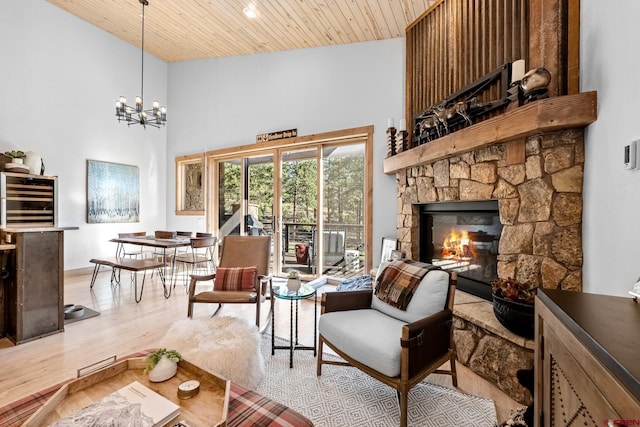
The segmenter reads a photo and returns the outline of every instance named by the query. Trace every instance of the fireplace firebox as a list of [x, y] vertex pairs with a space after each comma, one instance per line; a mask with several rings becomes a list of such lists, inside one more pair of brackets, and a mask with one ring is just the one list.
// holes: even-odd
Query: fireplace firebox
[[497, 276], [497, 261], [499, 241], [502, 229], [496, 200], [480, 201], [444, 202], [420, 205], [420, 261], [436, 265], [447, 271], [455, 271], [458, 275], [458, 289], [491, 301], [491, 283]]

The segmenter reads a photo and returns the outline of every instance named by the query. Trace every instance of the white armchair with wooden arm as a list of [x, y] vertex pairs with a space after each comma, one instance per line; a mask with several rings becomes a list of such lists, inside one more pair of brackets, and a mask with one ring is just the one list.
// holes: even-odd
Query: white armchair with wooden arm
[[[456, 357], [452, 337], [452, 313], [456, 282], [455, 273], [450, 274], [441, 270], [433, 270], [428, 272], [420, 282], [405, 310], [398, 309], [382, 301], [370, 290], [324, 293], [322, 297], [322, 312], [319, 322], [319, 351], [317, 361], [317, 376], [321, 375], [322, 364], [348, 365], [356, 368], [397, 390], [399, 401], [401, 427], [407, 426], [407, 406], [409, 390], [432, 373], [451, 374], [453, 385], [457, 386], [455, 363]], [[344, 362], [323, 359], [323, 348], [325, 344], [343, 358]], [[449, 370], [439, 369], [449, 361]]]

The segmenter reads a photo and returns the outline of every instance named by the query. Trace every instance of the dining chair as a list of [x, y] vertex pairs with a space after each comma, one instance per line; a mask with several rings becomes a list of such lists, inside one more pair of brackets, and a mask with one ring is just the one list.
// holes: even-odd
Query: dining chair
[[157, 239], [176, 239], [178, 235], [176, 231], [170, 231], [156, 230], [154, 233], [154, 237]]
[[[144, 258], [145, 254], [143, 246], [135, 245], [131, 245], [124, 243], [118, 243], [116, 250], [116, 257]], [[139, 237], [146, 236], [146, 232], [142, 231], [140, 232], [136, 232], [118, 233], [118, 237], [122, 239], [123, 238]]]
[[186, 287], [188, 277], [198, 271], [204, 274], [212, 274], [215, 270], [214, 249], [217, 242], [217, 237], [192, 237], [190, 240], [190, 246], [186, 252], [178, 253], [173, 260], [176, 265], [176, 269], [177, 273], [174, 278], [174, 284], [181, 267], [184, 267], [184, 282]]
[[[116, 247], [116, 258], [125, 258], [144, 259], [150, 252], [144, 250], [144, 247], [139, 245], [132, 245], [119, 242]], [[118, 238], [129, 238], [146, 236], [146, 232], [142, 231], [140, 232], [134, 232], [118, 233]], [[112, 276], [111, 281], [112, 283], [120, 281], [120, 270], [116, 268], [112, 268]], [[132, 280], [133, 278], [134, 272], [132, 272]]]

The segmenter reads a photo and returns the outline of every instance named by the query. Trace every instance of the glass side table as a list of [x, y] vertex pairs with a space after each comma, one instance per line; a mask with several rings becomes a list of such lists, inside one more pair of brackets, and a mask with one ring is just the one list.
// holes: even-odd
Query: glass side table
[[[304, 283], [298, 291], [289, 291], [285, 285], [275, 286], [272, 288], [271, 299], [272, 308], [271, 312], [272, 338], [271, 346], [272, 350], [272, 357], [275, 353], [275, 350], [284, 349], [288, 349], [290, 353], [290, 368], [293, 368], [293, 358], [294, 350], [313, 350], [314, 358], [316, 355], [317, 326], [317, 293], [315, 288]], [[314, 322], [313, 326], [314, 330], [313, 346], [303, 346], [298, 343], [298, 315], [299, 311], [298, 306], [300, 300], [312, 298], [314, 298]], [[275, 310], [273, 297], [290, 301], [290, 328], [289, 345], [275, 346]], [[295, 307], [295, 319], [294, 316], [294, 305]], [[294, 333], [294, 324], [295, 326], [295, 336]]]

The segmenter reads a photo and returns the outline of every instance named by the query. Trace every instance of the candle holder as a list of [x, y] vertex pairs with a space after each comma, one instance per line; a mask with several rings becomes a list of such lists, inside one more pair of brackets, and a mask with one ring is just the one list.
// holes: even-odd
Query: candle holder
[[407, 150], [409, 148], [407, 147], [408, 141], [408, 131], [404, 130], [399, 130], [397, 133], [395, 147], [395, 153], [397, 154]]
[[395, 127], [389, 127], [386, 132], [387, 134], [387, 157], [390, 157], [396, 154], [396, 133], [397, 131]]

